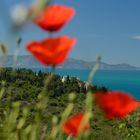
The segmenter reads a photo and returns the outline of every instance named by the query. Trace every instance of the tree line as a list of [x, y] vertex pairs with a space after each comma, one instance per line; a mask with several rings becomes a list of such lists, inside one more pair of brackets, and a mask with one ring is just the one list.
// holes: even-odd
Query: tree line
[[[8, 94], [7, 92], [11, 92], [13, 100], [29, 100], [36, 99], [38, 95], [42, 90], [44, 86], [44, 80], [48, 78], [49, 78], [52, 73], [48, 72], [48, 73], [40, 71], [36, 72], [32, 71], [34, 70], [22, 68], [13, 70], [12, 68], [1, 68], [0, 71], [0, 84], [1, 88], [3, 86], [3, 82], [5, 83], [6, 93], [4, 97], [6, 98]], [[77, 94], [86, 93], [89, 91], [94, 92], [101, 90], [105, 91], [108, 90], [104, 87], [99, 87], [95, 85], [94, 86], [86, 82], [82, 81], [76, 77], [64, 76], [66, 77], [55, 74], [53, 74], [53, 75], [48, 83], [46, 91], [47, 95], [48, 94], [52, 97], [59, 96], [73, 92]]]

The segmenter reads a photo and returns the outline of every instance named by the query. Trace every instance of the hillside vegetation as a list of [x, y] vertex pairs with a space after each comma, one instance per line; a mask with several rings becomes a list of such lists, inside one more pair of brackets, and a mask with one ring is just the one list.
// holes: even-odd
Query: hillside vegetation
[[[17, 69], [14, 71], [10, 68], [3, 68], [0, 72], [0, 86], [1, 90], [0, 94], [1, 99], [0, 106], [0, 139], [6, 140], [9, 132], [10, 135], [16, 133], [20, 135], [28, 126], [32, 126], [36, 121], [36, 117], [38, 112], [39, 112], [40, 126], [42, 131], [38, 131], [42, 137], [43, 130], [46, 125], [47, 129], [47, 134], [49, 135], [52, 124], [52, 120], [53, 116], [57, 116], [59, 120], [63, 112], [69, 103], [69, 99], [68, 97], [71, 92], [75, 93], [77, 97], [73, 100], [74, 108], [71, 114], [85, 110], [84, 109], [86, 96], [89, 92], [93, 93], [97, 91], [107, 91], [106, 87], [101, 87], [90, 85], [86, 85], [87, 83], [81, 81], [77, 78], [68, 76], [63, 79], [64, 77], [57, 75], [49, 73], [44, 73], [40, 71], [38, 72], [34, 72], [29, 69]], [[93, 140], [126, 140], [124, 139], [133, 140], [140, 140], [140, 112], [139, 110], [135, 112], [130, 116], [125, 119], [119, 120], [115, 120], [109, 121], [105, 119], [103, 114], [94, 103], [93, 112], [93, 118], [91, 122], [91, 128], [89, 136], [88, 134], [88, 139]], [[50, 99], [46, 101], [48, 102], [44, 102], [45, 105], [43, 109], [38, 109], [38, 104], [40, 100], [39, 95], [44, 89], [44, 83], [47, 82], [43, 80], [45, 76], [49, 81], [44, 93], [46, 94], [43, 98], [47, 97]], [[19, 121], [23, 119], [25, 114], [26, 115], [24, 123], [20, 129], [17, 128]], [[10, 121], [10, 115], [16, 115], [11, 117], [14, 120]], [[19, 106], [19, 112], [14, 112], [17, 111], [17, 106]], [[25, 112], [26, 108], [28, 111], [27, 115]], [[7, 128], [11, 125], [12, 127]], [[52, 76], [50, 79], [50, 74]], [[66, 137], [66, 135], [63, 136]]]

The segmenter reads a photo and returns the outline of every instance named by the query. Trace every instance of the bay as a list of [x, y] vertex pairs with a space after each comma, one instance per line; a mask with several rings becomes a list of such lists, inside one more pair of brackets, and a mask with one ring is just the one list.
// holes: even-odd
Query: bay
[[[108, 88], [109, 89], [119, 91], [123, 91], [127, 93], [132, 95], [133, 96], [137, 99], [140, 100], [140, 71], [132, 70], [98, 70], [95, 75], [93, 79], [92, 80], [93, 85], [102, 86], [104, 86]], [[69, 69], [56, 69], [56, 74], [58, 74], [62, 76], [66, 76], [67, 75], [80, 78], [83, 81], [87, 81], [90, 71], [91, 70], [87, 70]], [[39, 71], [40, 69], [32, 69], [35, 71]], [[47, 70], [42, 68], [41, 71], [45, 71]], [[46, 71], [50, 72], [50, 69], [49, 69]]]

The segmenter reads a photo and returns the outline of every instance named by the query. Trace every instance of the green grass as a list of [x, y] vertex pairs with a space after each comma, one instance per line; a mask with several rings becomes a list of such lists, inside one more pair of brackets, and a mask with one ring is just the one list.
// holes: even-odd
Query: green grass
[[[54, 91], [60, 92], [62, 90], [56, 90], [55, 87], [57, 87], [61, 84], [59, 76], [56, 76], [49, 86], [54, 88], [47, 89], [42, 93], [43, 87], [43, 80], [44, 76], [36, 75], [32, 71], [26, 70], [20, 70], [13, 75], [10, 74], [12, 71], [5, 69], [1, 77], [1, 91], [4, 91], [0, 104], [0, 139], [3, 140], [53, 140], [51, 139], [58, 140], [65, 140], [68, 136], [67, 134], [63, 134], [61, 128], [59, 127], [63, 123], [63, 119], [65, 119], [69, 116], [78, 112], [84, 111], [88, 111], [92, 110], [93, 117], [91, 118], [90, 123], [91, 127], [88, 135], [86, 134], [80, 139], [95, 140], [140, 140], [140, 110], [135, 111], [129, 116], [124, 119], [120, 120], [114, 120], [110, 121], [105, 118], [103, 112], [98, 108], [94, 102], [92, 104], [92, 108], [89, 101], [86, 101], [87, 95], [92, 93], [76, 93], [75, 91], [76, 98], [72, 100], [69, 96], [71, 93], [58, 93], [54, 94]], [[95, 90], [92, 86], [93, 91], [101, 90], [102, 88], [95, 87]], [[65, 89], [69, 88], [68, 82], [63, 91], [68, 91]], [[56, 136], [54, 135], [54, 131], [57, 131]], [[2, 81], [6, 81], [4, 85]], [[73, 83], [77, 84], [74, 80]], [[77, 138], [70, 138], [73, 139], [79, 139]], [[17, 80], [12, 80], [15, 78]], [[57, 84], [54, 82], [57, 81]], [[55, 128], [59, 128], [58, 130]]]

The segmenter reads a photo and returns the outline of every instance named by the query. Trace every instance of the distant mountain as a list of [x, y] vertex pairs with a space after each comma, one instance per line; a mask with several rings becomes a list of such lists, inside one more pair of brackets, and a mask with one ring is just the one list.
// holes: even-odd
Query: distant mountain
[[[95, 65], [95, 61], [86, 61], [77, 59], [69, 58], [65, 63], [64, 65], [58, 67], [58, 68], [71, 69], [93, 69], [91, 68]], [[21, 68], [44, 68], [44, 66], [42, 65], [37, 61], [30, 55], [25, 55], [23, 56], [18, 56], [18, 61], [17, 59], [16, 67]], [[132, 66], [128, 64], [123, 63], [121, 64], [109, 64], [102, 62], [101, 61], [100, 69], [109, 70], [140, 70], [140, 68], [138, 67]], [[13, 65], [13, 57], [14, 56], [10, 55], [5, 58], [1, 56], [0, 59], [0, 66], [3, 67], [12, 67]]]
[[[20, 67], [18, 68], [23, 67], [21, 68], [25, 67], [23, 68], [29, 68], [44, 67], [30, 55], [24, 55], [22, 56], [18, 56], [16, 64], [16, 67]], [[0, 58], [0, 66], [7, 67], [12, 67], [13, 65], [14, 56], [12, 55], [8, 55], [6, 58], [2, 56]]]
[[[63, 67], [63, 68], [72, 69], [70, 68], [81, 69], [93, 69], [91, 68], [95, 65], [95, 61], [88, 61], [80, 60], [71, 58], [67, 60]], [[123, 63], [121, 64], [109, 64], [102, 62], [101, 61], [100, 68], [100, 69], [109, 70], [140, 70], [140, 68], [138, 67], [132, 66], [128, 64]]]

